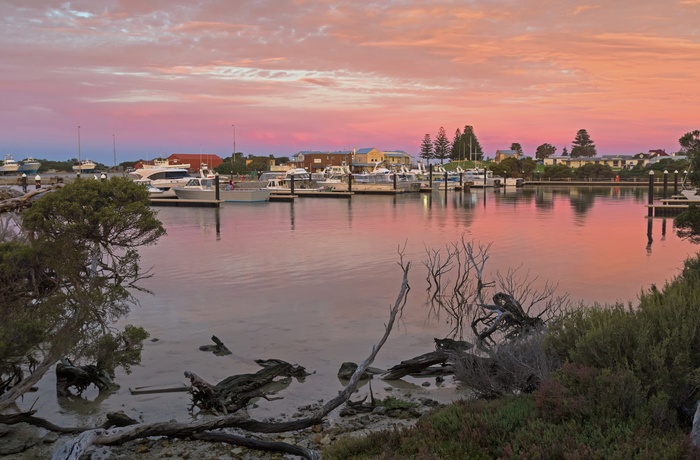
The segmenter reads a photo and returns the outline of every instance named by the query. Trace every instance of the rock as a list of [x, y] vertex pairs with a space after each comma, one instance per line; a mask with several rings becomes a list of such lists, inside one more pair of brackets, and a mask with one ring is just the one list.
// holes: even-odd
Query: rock
[[23, 423], [21, 423], [16, 425], [8, 426], [5, 434], [2, 438], [2, 443], [0, 443], [0, 456], [2, 456], [20, 453], [28, 449], [41, 443], [40, 430], [39, 428]]

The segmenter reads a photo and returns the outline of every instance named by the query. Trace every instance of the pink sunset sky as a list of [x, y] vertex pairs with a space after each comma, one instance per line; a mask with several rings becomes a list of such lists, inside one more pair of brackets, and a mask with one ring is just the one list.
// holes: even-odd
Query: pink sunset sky
[[487, 157], [517, 141], [531, 157], [543, 142], [569, 149], [578, 129], [587, 129], [600, 154], [633, 154], [655, 149], [677, 152], [679, 137], [700, 127], [700, 0], [626, 0], [589, 2], [536, 0], [334, 2], [330, 1], [236, 0], [5, 0], [0, 3], [2, 34], [0, 45], [0, 154], [61, 160], [77, 158], [79, 134], [81, 156], [112, 165], [115, 140], [117, 162], [182, 153], [212, 153], [230, 157], [235, 137], [236, 151], [256, 155], [290, 156], [303, 149], [328, 151], [372, 147], [382, 150], [403, 150], [416, 157], [425, 133], [434, 138], [442, 126], [451, 141], [456, 130], [472, 124]]

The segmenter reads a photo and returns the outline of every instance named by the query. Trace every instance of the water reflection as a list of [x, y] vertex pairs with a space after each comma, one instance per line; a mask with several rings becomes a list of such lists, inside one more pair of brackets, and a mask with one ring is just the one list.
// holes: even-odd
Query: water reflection
[[[392, 335], [374, 365], [384, 369], [434, 349], [433, 338], [448, 335], [449, 325], [428, 318], [424, 304], [426, 248], [441, 248], [465, 236], [470, 240], [493, 244], [487, 269], [490, 279], [514, 266], [529, 270], [541, 280], [560, 284], [558, 291], [569, 294], [573, 301], [609, 303], [633, 301], [641, 290], [652, 284], [660, 285], [679, 271], [683, 261], [696, 248], [670, 231], [666, 234], [666, 222], [645, 221], [645, 188], [565, 187], [538, 186], [515, 190], [474, 189], [462, 192], [401, 194], [394, 197], [356, 195], [346, 200], [304, 198], [292, 203], [265, 203], [258, 206], [222, 205], [218, 212], [209, 208], [161, 208], [157, 213], [169, 233], [156, 245], [139, 249], [144, 267], [153, 267], [154, 276], [143, 285], [156, 295], [139, 294], [140, 305], [132, 310], [127, 322], [145, 327], [158, 341], [145, 344], [144, 363], [128, 376], [119, 376], [120, 393], [102, 404], [104, 411], [138, 407], [151, 420], [186, 419], [187, 394], [130, 396], [127, 389], [131, 386], [175, 384], [187, 369], [214, 383], [231, 375], [258, 370], [242, 359], [200, 354], [199, 346], [214, 334], [244, 359], [277, 358], [305, 366], [313, 374], [302, 384], [293, 381], [284, 391], [284, 401], [262, 402], [254, 415], [275, 416], [279, 411], [336, 395], [338, 366], [344, 361], [361, 361], [383, 331], [386, 307], [394, 302], [401, 278], [396, 249], [406, 244], [405, 260], [413, 263], [409, 278], [411, 290], [399, 329]], [[40, 412], [62, 412], [49, 397], [38, 402]]]

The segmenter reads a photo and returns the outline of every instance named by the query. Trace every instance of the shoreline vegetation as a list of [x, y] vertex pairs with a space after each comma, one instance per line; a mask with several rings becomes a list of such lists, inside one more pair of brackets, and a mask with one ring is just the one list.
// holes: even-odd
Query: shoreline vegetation
[[541, 383], [535, 392], [515, 394], [491, 400], [475, 399], [456, 402], [420, 418], [415, 427], [372, 433], [364, 437], [342, 439], [324, 450], [325, 459], [474, 458], [561, 458], [582, 459], [591, 458], [624, 459], [634, 458], [675, 459], [700, 458], [697, 441], [700, 421], [695, 420], [700, 378], [700, 254], [686, 260], [682, 271], [661, 289], [652, 286], [641, 294], [638, 305], [585, 306], [569, 311], [548, 326], [542, 352], [560, 359], [561, 367]]

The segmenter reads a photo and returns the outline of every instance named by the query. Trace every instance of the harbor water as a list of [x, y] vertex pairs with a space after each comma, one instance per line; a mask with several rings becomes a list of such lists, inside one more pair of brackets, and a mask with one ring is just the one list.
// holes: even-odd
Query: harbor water
[[[654, 284], [661, 286], [679, 272], [684, 260], [696, 252], [696, 247], [675, 235], [672, 218], [646, 219], [647, 188], [541, 186], [427, 194], [415, 193], [392, 196], [355, 196], [350, 199], [299, 198], [293, 203], [224, 204], [219, 208], [155, 207], [168, 232], [155, 246], [141, 248], [142, 265], [154, 275], [141, 284], [154, 294], [139, 294], [140, 305], [134, 306], [125, 322], [145, 327], [153, 338], [145, 343], [142, 363], [129, 375], [119, 372], [116, 379], [121, 388], [109, 396], [90, 390], [81, 398], [56, 398], [52, 371], [41, 381], [38, 392], [28, 394], [20, 404], [25, 409], [33, 405], [39, 415], [60, 424], [100, 424], [104, 413], [119, 410], [142, 421], [189, 420], [202, 416], [188, 411], [190, 400], [186, 392], [131, 395], [129, 388], [156, 385], [169, 387], [185, 384], [184, 371], [191, 371], [213, 384], [231, 375], [258, 371], [253, 360], [277, 358], [302, 365], [312, 374], [302, 382], [292, 381], [278, 390], [282, 400], [260, 402], [248, 412], [255, 418], [290, 416], [299, 406], [333, 398], [343, 386], [336, 376], [340, 363], [362, 361], [382, 335], [390, 306], [395, 303], [402, 279], [399, 252], [410, 265], [409, 278], [411, 290], [402, 316], [373, 366], [385, 369], [435, 348], [432, 339], [445, 337], [451, 329], [447, 319], [428, 316], [425, 254], [462, 240], [492, 245], [485, 272], [487, 281], [513, 267], [523, 276], [528, 273], [540, 289], [547, 281], [558, 284], [558, 294], [568, 294], [573, 303], [635, 302], [640, 292]], [[436, 386], [435, 380], [406, 379], [396, 382], [373, 381], [372, 390], [379, 395], [398, 390], [440, 399], [457, 397], [455, 385]], [[234, 353], [221, 358], [199, 350], [200, 345], [209, 345], [214, 334]], [[365, 385], [358, 396], [368, 393]]]

